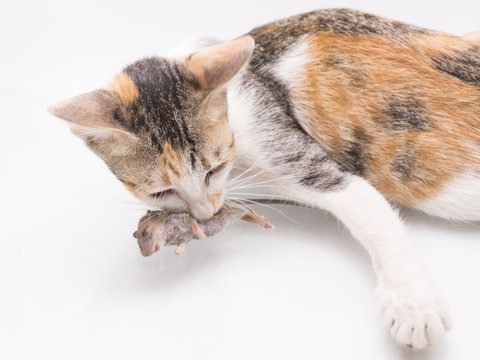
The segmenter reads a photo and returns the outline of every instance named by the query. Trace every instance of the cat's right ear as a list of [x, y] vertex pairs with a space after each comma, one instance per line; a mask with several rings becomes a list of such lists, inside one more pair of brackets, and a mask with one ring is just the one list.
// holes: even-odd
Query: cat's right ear
[[136, 136], [125, 130], [115, 121], [114, 114], [119, 105], [119, 99], [117, 94], [110, 90], [100, 89], [68, 99], [48, 108], [50, 113], [68, 122], [73, 133], [83, 139], [90, 145], [94, 143], [114, 141], [118, 143], [121, 142], [127, 145], [137, 140]]
[[185, 64], [187, 68], [194, 76], [198, 82], [201, 90], [206, 92], [210, 92], [226, 84], [249, 60], [253, 52], [255, 45], [254, 39], [250, 36], [243, 36], [233, 40], [208, 47], [190, 55], [185, 60]]

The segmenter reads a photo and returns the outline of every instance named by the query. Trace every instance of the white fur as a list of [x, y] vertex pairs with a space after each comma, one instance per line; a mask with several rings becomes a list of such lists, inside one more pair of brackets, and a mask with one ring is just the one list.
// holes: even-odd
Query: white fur
[[[312, 62], [313, 60], [308, 54], [307, 50], [308, 46], [307, 39], [306, 37], [297, 42], [297, 44], [293, 47], [271, 66], [271, 71], [291, 90], [302, 88], [304, 86], [302, 73], [302, 69], [306, 67], [307, 64]], [[310, 135], [311, 121], [309, 114], [311, 104], [304, 103], [295, 96], [295, 91], [290, 91], [290, 96], [295, 117], [304, 130]]]
[[[292, 181], [275, 182], [280, 188], [275, 188], [275, 192], [294, 200], [329, 211], [339, 218], [365, 248], [371, 257], [378, 280], [377, 298], [380, 305], [381, 320], [395, 339], [405, 345], [420, 348], [439, 341], [450, 326], [450, 319], [448, 309], [436, 292], [428, 274], [424, 271], [411, 249], [406, 231], [399, 217], [382, 195], [363, 179], [353, 176], [348, 186], [343, 190], [324, 193], [298, 186]], [[245, 91], [239, 92], [234, 81], [229, 88], [229, 113], [236, 140], [238, 156], [244, 164], [253, 164], [266, 156], [255, 143], [256, 138], [251, 127], [255, 120], [253, 110], [254, 89], [248, 95]], [[284, 71], [298, 63], [298, 58], [292, 56], [282, 62]], [[275, 171], [265, 171], [263, 177], [275, 181]]]
[[472, 172], [465, 172], [446, 185], [437, 195], [416, 206], [416, 208], [429, 214], [451, 220], [466, 221], [480, 221], [480, 175]]
[[450, 327], [451, 322], [447, 306], [438, 295], [429, 276], [422, 267], [413, 252], [405, 229], [399, 217], [382, 195], [364, 179], [354, 176], [346, 189], [340, 191], [320, 193], [300, 188], [292, 188], [288, 195], [298, 201], [330, 211], [345, 225], [364, 247], [371, 257], [378, 280], [377, 297], [380, 307], [381, 320], [395, 339], [402, 344], [416, 348], [420, 348], [439, 341]]
[[307, 53], [308, 45], [305, 39], [299, 39], [296, 45], [287, 52], [277, 61], [270, 65], [271, 71], [273, 71], [278, 78], [282, 80], [283, 83], [288, 84], [294, 85], [298, 83], [301, 79], [301, 69], [305, 67], [311, 60]]
[[241, 90], [241, 75], [239, 74], [231, 80], [228, 86], [228, 111], [229, 121], [234, 133], [236, 152], [235, 168], [232, 172], [232, 176], [236, 176], [244, 170], [255, 164], [259, 165], [264, 162], [263, 155], [256, 138], [253, 134], [253, 125], [255, 121], [253, 110], [255, 106], [255, 93], [253, 90], [248, 92]]
[[[275, 169], [262, 168], [268, 163], [269, 154], [262, 151], [259, 135], [254, 131], [256, 94], [254, 89], [241, 87], [242, 72], [228, 84], [229, 119], [234, 132], [237, 152], [236, 162], [234, 166], [237, 174], [247, 168], [261, 169], [260, 174], [255, 180], [265, 180], [270, 184], [276, 184], [274, 191], [289, 198], [311, 206], [329, 211], [339, 218], [365, 248], [371, 257], [378, 280], [377, 297], [380, 305], [382, 321], [396, 340], [403, 344], [418, 348], [434, 343], [441, 339], [450, 326], [450, 318], [447, 308], [437, 294], [430, 278], [419, 263], [411, 248], [406, 231], [398, 215], [381, 194], [362, 178], [351, 175], [348, 185], [342, 190], [323, 192], [309, 188], [299, 186], [297, 182], [288, 178], [279, 179]], [[301, 42], [265, 71], [271, 71], [290, 88], [301, 85], [295, 76], [309, 60], [305, 53], [305, 43]], [[296, 103], [293, 98], [296, 114], [305, 129], [309, 121], [298, 111], [304, 104]]]

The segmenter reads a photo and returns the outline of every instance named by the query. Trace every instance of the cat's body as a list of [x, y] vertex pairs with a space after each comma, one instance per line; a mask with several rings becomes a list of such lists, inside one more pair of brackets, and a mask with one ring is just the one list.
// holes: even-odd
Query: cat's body
[[[390, 201], [424, 210], [432, 214], [456, 220], [480, 221], [480, 47], [456, 37], [381, 19], [373, 23], [370, 15], [338, 10], [328, 10], [294, 17], [256, 29], [249, 33], [255, 40], [257, 49], [247, 67], [234, 79], [229, 92], [229, 118], [235, 133], [262, 134], [254, 137], [245, 135], [245, 153], [256, 161], [263, 156], [268, 165], [277, 169], [272, 177], [284, 176], [296, 171], [295, 182], [322, 190], [341, 188], [351, 174], [364, 178]], [[242, 145], [237, 139], [237, 158], [243, 156]]]
[[188, 211], [199, 219], [207, 219], [223, 205], [225, 183], [229, 170], [238, 171], [249, 169], [258, 183], [270, 185], [273, 192], [305, 204], [330, 211], [340, 219], [365, 247], [371, 256], [379, 281], [378, 295], [382, 310], [382, 320], [399, 342], [419, 348], [437, 341], [449, 327], [449, 313], [410, 248], [404, 227], [387, 200], [450, 219], [480, 221], [480, 47], [459, 38], [354, 11], [333, 9], [303, 14], [254, 29], [245, 37], [203, 49], [190, 49], [193, 54], [172, 59], [150, 58], [131, 64], [104, 90], [84, 95], [55, 107], [52, 112], [72, 123], [74, 131], [86, 140], [92, 149], [104, 159], [116, 175], [134, 194], [156, 206], [172, 211]]

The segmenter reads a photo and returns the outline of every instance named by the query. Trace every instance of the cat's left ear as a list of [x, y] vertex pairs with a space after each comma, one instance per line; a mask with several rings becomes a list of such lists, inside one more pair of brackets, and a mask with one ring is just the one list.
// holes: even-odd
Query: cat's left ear
[[119, 105], [119, 96], [113, 91], [105, 89], [101, 89], [79, 95], [70, 99], [65, 100], [47, 109], [50, 113], [68, 122], [73, 133], [81, 138], [92, 148], [98, 149], [99, 146], [107, 147], [120, 152], [128, 149], [138, 140], [136, 136], [123, 128], [115, 119], [114, 114]]
[[198, 82], [202, 91], [211, 92], [227, 83], [247, 62], [250, 58], [253, 52], [255, 45], [254, 39], [250, 36], [242, 36], [242, 37], [206, 48], [192, 54], [186, 58], [186, 68], [194, 75]]
[[113, 134], [127, 133], [117, 121], [115, 121], [114, 114], [120, 103], [118, 95], [114, 91], [103, 89], [99, 89], [70, 98], [48, 108], [48, 111], [53, 115], [67, 121], [75, 134], [81, 136], [82, 132], [78, 129], [85, 129], [84, 133], [97, 133], [98, 136]]

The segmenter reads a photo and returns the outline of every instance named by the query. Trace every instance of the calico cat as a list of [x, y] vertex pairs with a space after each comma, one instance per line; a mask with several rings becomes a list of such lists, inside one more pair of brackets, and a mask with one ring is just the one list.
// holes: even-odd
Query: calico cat
[[62, 102], [50, 109], [51, 113], [68, 121], [73, 132], [82, 138], [131, 192], [152, 207], [172, 212], [188, 212], [199, 220], [209, 219], [223, 206], [228, 175], [236, 169], [249, 168], [258, 174], [257, 180], [271, 185], [272, 191], [295, 201], [329, 211], [339, 218], [370, 254], [378, 280], [377, 294], [383, 323], [398, 342], [418, 349], [439, 341], [450, 326], [449, 312], [412, 250], [402, 221], [389, 202], [409, 206], [443, 218], [464, 221], [480, 221], [480, 47], [461, 38], [353, 10], [329, 9], [302, 14], [262, 26], [237, 39], [191, 50], [188, 54], [169, 58], [157, 57], [145, 58], [128, 66], [106, 87]]

